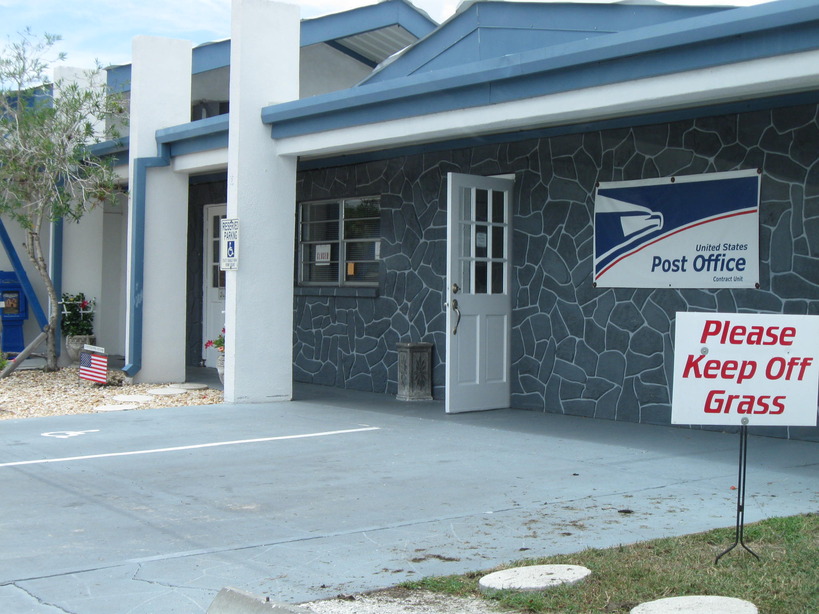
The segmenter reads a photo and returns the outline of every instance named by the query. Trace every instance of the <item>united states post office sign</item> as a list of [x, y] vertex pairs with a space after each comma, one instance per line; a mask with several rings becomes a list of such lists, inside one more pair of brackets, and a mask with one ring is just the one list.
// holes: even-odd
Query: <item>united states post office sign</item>
[[754, 288], [759, 280], [759, 198], [760, 174], [754, 170], [637, 181], [602, 183], [596, 189], [594, 211], [594, 281], [597, 287], [658, 288]]
[[819, 316], [683, 312], [676, 315], [672, 412], [671, 423], [676, 424], [776, 426], [817, 426], [817, 394], [819, 387]]

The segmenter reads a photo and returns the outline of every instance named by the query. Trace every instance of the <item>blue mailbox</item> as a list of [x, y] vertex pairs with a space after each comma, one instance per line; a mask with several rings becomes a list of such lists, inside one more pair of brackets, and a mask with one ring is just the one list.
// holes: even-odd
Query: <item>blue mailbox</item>
[[23, 334], [23, 325], [28, 316], [28, 307], [27, 300], [16, 274], [12, 272], [0, 271], [0, 300], [6, 304], [1, 308], [3, 328], [2, 333], [2, 351], [16, 353], [22, 352], [25, 346]]

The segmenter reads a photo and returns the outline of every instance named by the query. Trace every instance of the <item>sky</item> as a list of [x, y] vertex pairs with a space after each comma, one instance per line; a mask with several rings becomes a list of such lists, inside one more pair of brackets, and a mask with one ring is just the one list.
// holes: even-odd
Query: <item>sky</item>
[[[132, 37], [141, 34], [185, 39], [197, 44], [228, 38], [230, 33], [230, 0], [0, 0], [0, 45], [4, 46], [28, 26], [36, 34], [46, 33], [60, 35], [63, 39], [55, 49], [67, 55], [64, 65], [91, 68], [98, 61], [104, 66], [130, 62]], [[289, 0], [301, 7], [301, 18], [306, 19], [377, 3], [378, 0]], [[410, 0], [414, 5], [423, 10], [434, 20], [441, 23], [453, 15], [461, 0]], [[675, 4], [729, 4], [742, 5], [757, 4], [767, 0], [675, 0]]]

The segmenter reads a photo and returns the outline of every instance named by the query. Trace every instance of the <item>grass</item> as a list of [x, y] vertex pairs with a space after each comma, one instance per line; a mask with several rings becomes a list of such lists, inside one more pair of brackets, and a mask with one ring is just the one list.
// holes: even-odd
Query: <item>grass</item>
[[586, 566], [593, 574], [580, 583], [532, 593], [501, 591], [483, 596], [514, 612], [560, 614], [627, 613], [638, 604], [665, 597], [695, 595], [713, 595], [740, 598], [754, 603], [762, 614], [819, 614], [819, 513], [799, 516], [769, 519], [745, 527], [744, 541], [761, 558], [760, 562], [740, 547], [727, 554], [715, 566], [715, 557], [734, 542], [735, 528], [721, 529], [680, 537], [666, 538], [605, 549], [590, 549], [574, 554], [527, 560], [484, 572], [431, 578], [405, 583], [404, 587], [468, 596], [481, 595], [477, 583], [484, 574], [500, 569], [525, 565], [572, 564]]

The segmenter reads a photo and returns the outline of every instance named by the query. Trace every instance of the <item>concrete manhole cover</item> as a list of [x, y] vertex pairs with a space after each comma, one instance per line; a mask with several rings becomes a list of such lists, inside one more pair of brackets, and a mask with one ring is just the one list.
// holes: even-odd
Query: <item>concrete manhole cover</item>
[[736, 598], [713, 596], [685, 596], [679, 597], [665, 598], [641, 604], [630, 610], [631, 614], [758, 614], [758, 608], [752, 603]]
[[153, 397], [148, 395], [134, 394], [131, 395], [127, 394], [120, 395], [115, 395], [112, 399], [118, 402], [129, 403], [142, 403], [152, 401]]
[[171, 396], [185, 394], [189, 391], [187, 390], [176, 387], [169, 387], [167, 388], [157, 388], [148, 390], [147, 394], [151, 395], [160, 396]]
[[537, 591], [564, 584], [573, 584], [582, 580], [592, 573], [585, 567], [574, 565], [538, 565], [508, 569], [496, 572], [483, 577], [479, 582], [479, 586], [482, 591], [504, 590]]
[[206, 384], [190, 382], [175, 384], [174, 387], [190, 391], [191, 390], [205, 390], [209, 388]]
[[95, 408], [95, 411], [102, 412], [124, 411], [129, 410], [133, 410], [138, 408], [138, 404], [112, 404], [108, 405], [102, 405]]

